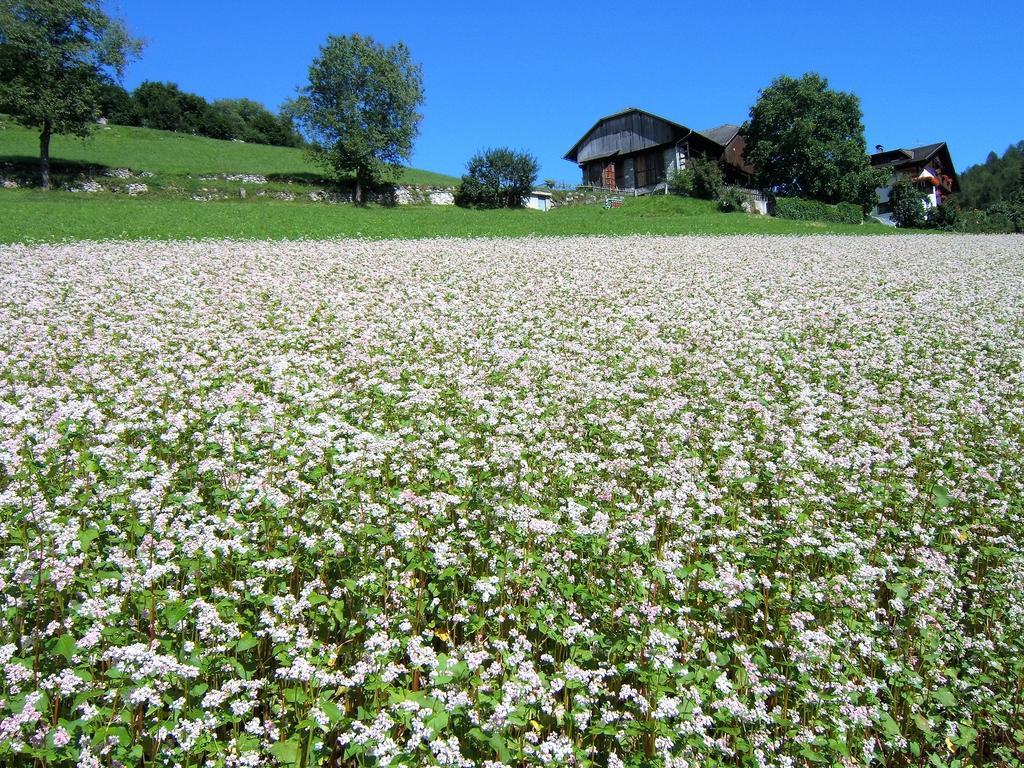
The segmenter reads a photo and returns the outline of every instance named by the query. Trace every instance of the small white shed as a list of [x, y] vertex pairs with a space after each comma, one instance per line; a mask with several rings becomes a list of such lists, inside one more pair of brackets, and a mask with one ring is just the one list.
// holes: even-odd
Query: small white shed
[[532, 190], [530, 194], [525, 198], [525, 207], [532, 209], [546, 212], [552, 208], [552, 192], [548, 190]]

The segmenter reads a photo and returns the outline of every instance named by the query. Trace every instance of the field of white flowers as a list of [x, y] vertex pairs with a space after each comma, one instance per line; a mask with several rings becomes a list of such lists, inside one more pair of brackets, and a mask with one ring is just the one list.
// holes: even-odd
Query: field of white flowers
[[1019, 765], [1024, 758], [1024, 243], [1020, 238], [905, 237], [871, 238], [658, 238], [299, 243], [137, 243], [0, 247], [0, 763], [47, 766], [574, 766]]

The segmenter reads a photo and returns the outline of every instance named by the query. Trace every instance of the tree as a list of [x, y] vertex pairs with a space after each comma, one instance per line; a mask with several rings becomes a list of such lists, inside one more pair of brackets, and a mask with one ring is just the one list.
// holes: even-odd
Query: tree
[[497, 148], [479, 152], [472, 157], [467, 166], [467, 174], [463, 176], [456, 197], [456, 203], [462, 206], [485, 208], [518, 208], [523, 206], [524, 200], [530, 193], [538, 173], [538, 163], [535, 157], [525, 152], [518, 152], [508, 148]]
[[909, 180], [902, 178], [893, 185], [890, 193], [891, 215], [897, 226], [903, 228], [922, 228], [926, 222], [926, 212], [923, 194]]
[[53, 134], [88, 135], [94, 128], [100, 113], [100, 100], [103, 86], [121, 75], [127, 63], [141, 52], [141, 43], [129, 36], [124, 25], [104, 14], [99, 0], [0, 0], [0, 100], [20, 124], [40, 130], [40, 178], [43, 189], [50, 189], [50, 141]]
[[403, 161], [409, 161], [421, 118], [418, 109], [423, 100], [422, 69], [411, 58], [408, 48], [402, 42], [387, 48], [366, 35], [330, 36], [309, 69], [309, 84], [299, 90], [299, 95], [286, 109], [310, 140], [309, 153], [314, 160], [339, 177], [354, 176], [356, 202], [361, 204], [363, 187], [381, 183], [401, 170]]
[[133, 91], [132, 96], [139, 124], [144, 127], [170, 131], [182, 131], [186, 124], [185, 114], [187, 108], [194, 120], [195, 114], [200, 107], [198, 101], [201, 97], [183, 93], [175, 83], [145, 81]]
[[209, 106], [221, 123], [216, 129], [222, 132], [224, 119], [238, 126], [232, 135], [223, 137], [211, 132], [207, 134], [219, 138], [237, 138], [252, 143], [286, 146], [298, 146], [301, 140], [287, 116], [279, 116], [272, 113], [262, 104], [250, 99], [223, 99], [215, 101]]
[[131, 96], [124, 87], [117, 83], [112, 81], [101, 86], [98, 98], [98, 105], [100, 116], [113, 123], [124, 125], [132, 125], [136, 121], [135, 106]]
[[876, 188], [885, 185], [886, 172], [871, 168], [867, 153], [859, 99], [855, 94], [832, 90], [826, 79], [815, 73], [808, 73], [797, 79], [782, 75], [765, 88], [750, 111], [750, 119], [744, 129], [747, 143], [744, 157], [756, 168], [757, 183], [779, 195], [806, 198], [828, 203], [851, 202], [867, 208], [874, 204]]
[[957, 195], [957, 203], [964, 209], [985, 209], [997, 203], [1010, 199], [1019, 190], [1024, 190], [1024, 140], [1008, 147], [1001, 157], [994, 152], [989, 153], [984, 163], [969, 167], [960, 175], [960, 191]]

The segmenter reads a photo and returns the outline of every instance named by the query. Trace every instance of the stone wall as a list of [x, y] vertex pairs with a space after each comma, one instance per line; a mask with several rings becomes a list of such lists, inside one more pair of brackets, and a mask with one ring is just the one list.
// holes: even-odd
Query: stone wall
[[455, 205], [455, 187], [431, 187], [407, 185], [397, 185], [394, 189], [393, 202], [398, 205], [422, 204], [439, 205]]

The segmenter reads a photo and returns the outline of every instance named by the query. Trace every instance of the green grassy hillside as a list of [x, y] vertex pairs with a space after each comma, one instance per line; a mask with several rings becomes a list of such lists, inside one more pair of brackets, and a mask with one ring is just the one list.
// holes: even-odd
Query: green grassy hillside
[[[174, 176], [213, 174], [259, 174], [270, 178], [296, 178], [321, 181], [321, 169], [308, 161], [302, 149], [231, 142], [152, 129], [105, 125], [86, 140], [58, 135], [52, 139], [51, 154], [57, 167], [93, 166], [130, 169]], [[11, 119], [0, 115], [0, 164], [14, 164], [20, 167], [35, 165], [38, 155], [38, 133], [19, 126]], [[454, 177], [417, 169], [407, 169], [401, 180], [408, 184], [449, 185], [458, 182]]]
[[559, 208], [547, 213], [528, 210], [477, 211], [447, 206], [360, 207], [319, 203], [237, 200], [202, 202], [154, 197], [132, 198], [109, 194], [84, 195], [30, 190], [0, 190], [0, 242], [54, 241], [82, 239], [173, 239], [208, 238], [299, 239], [348, 237], [389, 238], [518, 236], [533, 235], [727, 234], [884, 234], [898, 231], [878, 224], [847, 225], [792, 221], [739, 213], [721, 214], [710, 202], [673, 197], [628, 198], [622, 208], [606, 210], [599, 205]]

